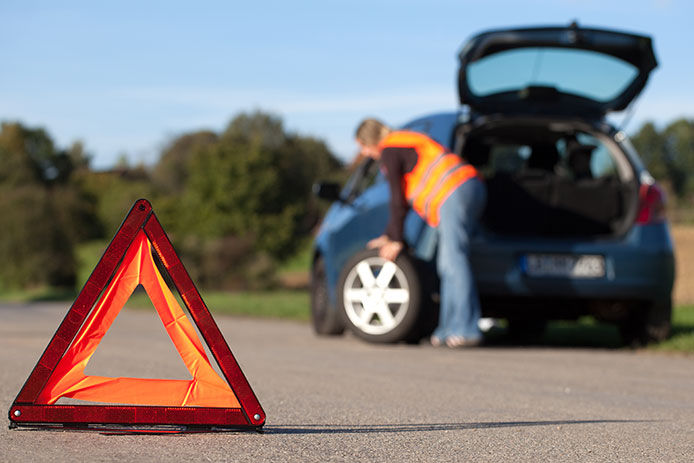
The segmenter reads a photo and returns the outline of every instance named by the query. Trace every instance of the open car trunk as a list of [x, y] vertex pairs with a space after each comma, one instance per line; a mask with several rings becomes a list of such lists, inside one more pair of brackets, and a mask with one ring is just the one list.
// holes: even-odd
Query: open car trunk
[[514, 120], [484, 125], [484, 129], [471, 132], [465, 136], [463, 155], [484, 174], [488, 192], [488, 202], [482, 222], [488, 231], [503, 235], [522, 235], [532, 237], [606, 236], [623, 234], [634, 221], [638, 204], [638, 188], [633, 168], [619, 146], [603, 135], [592, 133], [582, 124]]
[[566, 27], [545, 27], [493, 30], [476, 35], [467, 42], [460, 53], [459, 84], [460, 102], [481, 113], [549, 114], [598, 118], [611, 111], [622, 111], [640, 94], [657, 62], [650, 37], [606, 29], [584, 28], [574, 23]]

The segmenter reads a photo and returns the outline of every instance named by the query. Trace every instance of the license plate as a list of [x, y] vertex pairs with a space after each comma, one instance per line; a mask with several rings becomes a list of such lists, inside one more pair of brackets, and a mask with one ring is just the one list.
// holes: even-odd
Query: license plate
[[599, 255], [574, 255], [552, 254], [529, 254], [525, 256], [525, 271], [528, 276], [535, 277], [557, 277], [580, 278], [600, 278], [605, 276], [605, 260], [603, 256]]

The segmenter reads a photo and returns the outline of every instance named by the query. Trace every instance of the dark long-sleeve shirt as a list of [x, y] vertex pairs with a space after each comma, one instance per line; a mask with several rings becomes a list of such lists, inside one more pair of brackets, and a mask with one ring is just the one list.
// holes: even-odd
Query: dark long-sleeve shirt
[[391, 197], [390, 202], [390, 218], [385, 233], [392, 241], [403, 241], [403, 232], [404, 220], [409, 207], [405, 196], [404, 185], [404, 175], [412, 171], [418, 160], [418, 155], [414, 148], [394, 147], [385, 147], [381, 153], [381, 162], [389, 185]]

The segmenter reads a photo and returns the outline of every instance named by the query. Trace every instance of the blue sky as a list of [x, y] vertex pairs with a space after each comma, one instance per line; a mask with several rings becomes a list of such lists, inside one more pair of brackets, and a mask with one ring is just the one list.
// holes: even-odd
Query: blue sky
[[323, 138], [337, 155], [347, 159], [355, 150], [352, 138], [355, 125], [366, 115], [375, 115], [395, 125], [427, 112], [456, 108], [457, 98], [455, 82], [457, 52], [468, 37], [485, 29], [514, 26], [567, 24], [575, 18], [583, 26], [606, 27], [652, 35], [660, 64], [639, 100], [627, 131], [635, 131], [645, 119], [663, 124], [678, 117], [694, 117], [694, 62], [690, 34], [694, 3], [687, 0], [646, 0], [616, 1], [595, 0], [379, 1], [174, 1], [29, 1], [0, 0], [0, 120], [18, 120], [30, 126], [45, 127], [61, 147], [81, 139], [93, 156], [93, 165], [100, 168], [111, 166], [122, 153], [133, 162], [153, 163], [164, 145], [175, 135], [204, 128], [220, 131], [237, 112], [261, 109], [281, 115], [288, 130]]

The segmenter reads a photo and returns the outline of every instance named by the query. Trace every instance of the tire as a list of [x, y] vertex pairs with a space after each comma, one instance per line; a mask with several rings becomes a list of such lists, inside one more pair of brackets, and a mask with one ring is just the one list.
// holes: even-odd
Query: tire
[[313, 329], [316, 334], [329, 336], [342, 334], [345, 329], [343, 318], [335, 307], [331, 306], [329, 298], [325, 272], [325, 265], [323, 259], [319, 256], [315, 261], [312, 269], [310, 290], [311, 306], [311, 317]]
[[342, 270], [338, 284], [338, 308], [344, 319], [346, 326], [358, 337], [371, 343], [394, 343], [402, 341], [412, 341], [421, 332], [418, 323], [423, 312], [421, 285], [415, 264], [409, 256], [402, 254], [392, 263], [378, 256], [378, 250], [365, 250], [358, 253], [349, 260]]
[[637, 306], [619, 326], [622, 339], [624, 343], [633, 347], [641, 347], [653, 342], [662, 342], [670, 336], [671, 324], [672, 303], [670, 298], [664, 300], [651, 302], [643, 306]]

